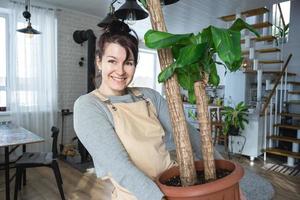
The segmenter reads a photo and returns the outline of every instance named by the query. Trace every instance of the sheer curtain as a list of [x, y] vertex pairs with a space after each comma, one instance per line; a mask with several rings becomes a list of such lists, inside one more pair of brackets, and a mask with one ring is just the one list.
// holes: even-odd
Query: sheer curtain
[[16, 32], [16, 30], [27, 26], [27, 23], [22, 15], [25, 7], [23, 4], [11, 3], [10, 30], [10, 56], [8, 72], [8, 83], [9, 91], [8, 96], [9, 108], [13, 122], [31, 131], [44, 138], [45, 142], [27, 146], [29, 150], [38, 151], [50, 151], [52, 142], [51, 135], [51, 126], [57, 124], [57, 55], [56, 20], [55, 11], [46, 9], [30, 7], [32, 27], [43, 33], [40, 35], [35, 35], [31, 37], [26, 34]]

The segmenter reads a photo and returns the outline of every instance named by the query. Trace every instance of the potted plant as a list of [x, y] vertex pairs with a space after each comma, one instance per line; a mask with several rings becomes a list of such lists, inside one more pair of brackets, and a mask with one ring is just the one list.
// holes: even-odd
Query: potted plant
[[281, 25], [284, 27], [282, 27], [274, 25], [277, 29], [277, 31], [275, 31], [276, 43], [277, 47], [280, 44], [286, 43], [287, 39], [287, 36], [289, 32], [289, 23], [285, 25]]
[[[205, 92], [205, 88], [208, 84], [216, 86], [219, 84], [219, 78], [215, 64], [222, 64], [230, 71], [235, 71], [239, 69], [243, 61], [240, 42], [241, 37], [240, 30], [246, 28], [258, 35], [252, 27], [240, 19], [236, 20], [232, 26], [228, 29], [224, 29], [210, 26], [197, 34], [172, 34], [167, 32], [159, 0], [140, 0], [143, 4], [145, 8], [149, 11], [153, 30], [149, 30], [145, 35], [145, 42], [148, 47], [158, 49], [159, 58], [162, 71], [159, 76], [159, 81], [165, 83], [167, 99], [176, 147], [177, 161], [180, 167], [170, 169], [159, 178], [158, 184], [167, 197], [167, 199], [201, 199], [198, 195], [202, 195], [203, 198], [220, 199], [228, 198], [231, 199], [239, 199], [239, 191], [238, 182], [243, 173], [241, 167], [228, 161], [215, 161], [213, 154], [214, 153], [211, 137], [210, 122], [208, 118], [208, 111], [207, 98]], [[198, 162], [194, 166], [193, 156], [187, 130], [178, 83], [189, 92], [189, 102], [197, 103], [198, 121], [199, 119], [202, 146], [203, 162]], [[172, 177], [179, 174], [181, 181], [181, 185], [186, 187], [168, 187], [163, 184], [164, 180]], [[200, 170], [204, 168], [204, 175], [206, 184], [201, 185], [199, 190], [198, 186], [194, 186], [197, 180], [196, 168]], [[216, 181], [216, 164], [219, 169], [229, 170], [231, 174], [224, 178]], [[216, 53], [223, 62], [216, 61]], [[193, 189], [196, 189], [196, 196], [193, 196]], [[227, 180], [234, 180], [234, 183], [228, 183]], [[229, 193], [224, 192], [226, 188], [229, 189]], [[172, 194], [174, 188], [176, 188], [174, 193]], [[216, 194], [221, 191], [221, 195]]]
[[240, 131], [240, 130], [244, 130], [245, 126], [245, 124], [248, 124], [248, 120], [247, 118], [249, 113], [248, 108], [248, 107], [244, 102], [240, 102], [234, 107], [229, 106], [225, 106], [222, 112], [222, 116], [224, 117], [224, 132], [225, 134], [234, 135], [238, 135]]

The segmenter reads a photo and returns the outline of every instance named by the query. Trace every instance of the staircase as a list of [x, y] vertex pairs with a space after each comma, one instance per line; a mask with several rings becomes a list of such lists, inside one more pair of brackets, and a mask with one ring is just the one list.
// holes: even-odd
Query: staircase
[[[300, 159], [299, 147], [300, 141], [300, 82], [296, 81], [300, 79], [300, 74], [288, 71], [288, 64], [293, 55], [283, 58], [283, 44], [277, 46], [275, 42], [276, 38], [270, 34], [272, 25], [268, 20], [270, 17], [268, 8], [258, 8], [242, 12], [238, 15], [231, 15], [220, 17], [220, 19], [229, 23], [239, 16], [245, 20], [252, 15], [263, 21], [261, 22], [252, 23], [252, 26], [260, 32], [261, 37], [257, 38], [253, 35], [245, 35], [241, 41], [244, 57], [249, 60], [243, 72], [253, 80], [248, 87], [251, 92], [251, 85], [255, 87], [256, 93], [256, 99], [254, 103], [261, 107], [260, 115], [263, 120], [263, 144], [264, 160], [267, 156], [276, 155], [286, 158], [287, 165], [294, 166], [297, 159]], [[253, 103], [250, 98], [250, 100], [246, 103]]]

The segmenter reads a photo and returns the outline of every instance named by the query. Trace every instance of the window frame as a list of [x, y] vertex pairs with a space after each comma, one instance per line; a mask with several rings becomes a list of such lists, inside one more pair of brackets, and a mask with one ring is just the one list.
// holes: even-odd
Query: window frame
[[0, 112], [4, 112], [8, 111], [9, 103], [8, 95], [9, 89], [8, 80], [9, 74], [8, 70], [9, 56], [9, 49], [10, 51], [9, 44], [9, 15], [4, 9], [0, 9], [0, 17], [4, 18], [5, 20], [5, 37], [6, 35], [5, 42], [5, 47], [6, 51], [5, 53], [6, 60], [6, 64], [5, 68], [6, 68], [5, 86], [0, 86], [0, 91], [5, 91], [6, 95], [6, 104], [4, 107], [0, 107]]
[[160, 72], [160, 67], [158, 57], [157, 51], [156, 50], [148, 49], [143, 47], [139, 47], [139, 54], [144, 53], [148, 54], [152, 54], [153, 56], [153, 66], [154, 64], [153, 72], [154, 78], [153, 76], [152, 88], [160, 93], [162, 93], [162, 87], [160, 83], [158, 83], [157, 77]]

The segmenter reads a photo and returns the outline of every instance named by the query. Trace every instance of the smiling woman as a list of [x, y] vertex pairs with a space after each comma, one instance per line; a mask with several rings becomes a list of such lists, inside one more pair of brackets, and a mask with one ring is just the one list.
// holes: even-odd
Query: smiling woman
[[[77, 135], [80, 140], [92, 156], [97, 176], [102, 178], [112, 189], [111, 191], [112, 195], [111, 199], [129, 200], [134, 199], [140, 199], [147, 200], [160, 199], [163, 195], [153, 180], [162, 172], [177, 164], [170, 157], [169, 150], [174, 150], [174, 145], [172, 135], [172, 131], [167, 104], [161, 95], [153, 89], [137, 87], [128, 87], [133, 79], [136, 69], [138, 54], [138, 39], [130, 34], [130, 30], [128, 26], [122, 22], [116, 20], [108, 27], [100, 38], [98, 44], [99, 50], [97, 62], [97, 66], [101, 73], [102, 78], [100, 87], [88, 94], [82, 96], [77, 99], [74, 105], [74, 128]], [[200, 146], [200, 141], [197, 130], [189, 126], [191, 140], [196, 158], [201, 159]], [[145, 67], [149, 67], [150, 63], [145, 63]], [[221, 158], [217, 154], [216, 157]]]
[[98, 68], [102, 71], [102, 83], [99, 90], [100, 90], [102, 94], [107, 95], [115, 95], [117, 96], [125, 94], [125, 90], [131, 81], [132, 81], [135, 70], [135, 64], [133, 56], [131, 52], [127, 57], [125, 48], [118, 44], [114, 43], [110, 43], [105, 45], [105, 51], [101, 59], [98, 64]]

